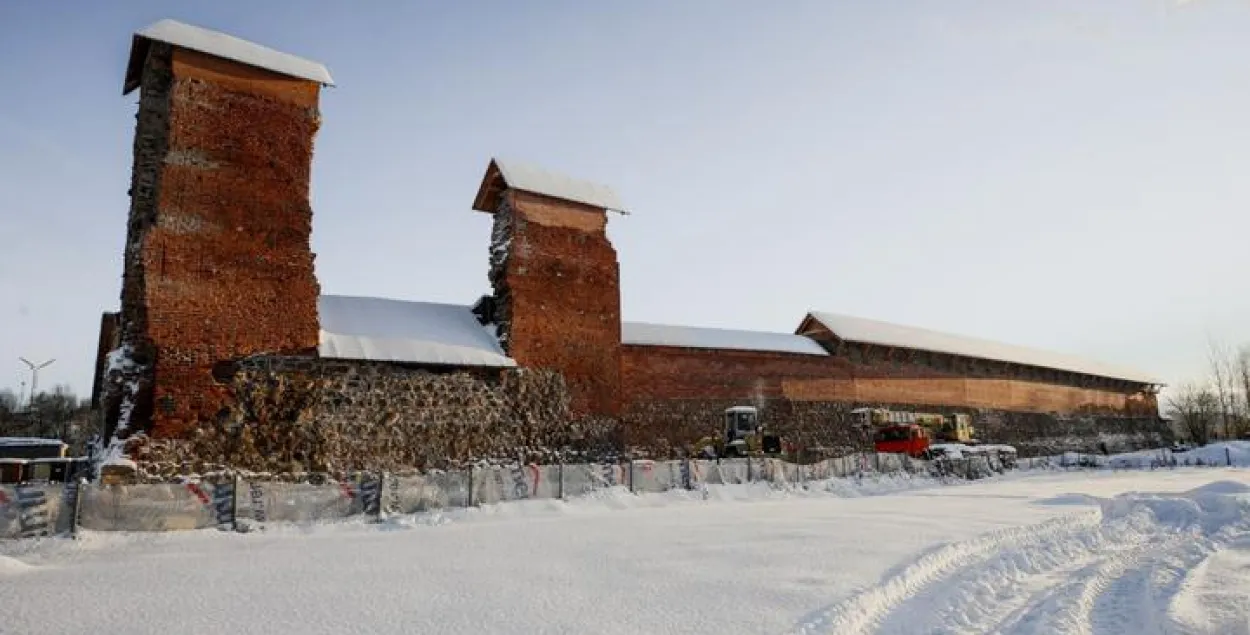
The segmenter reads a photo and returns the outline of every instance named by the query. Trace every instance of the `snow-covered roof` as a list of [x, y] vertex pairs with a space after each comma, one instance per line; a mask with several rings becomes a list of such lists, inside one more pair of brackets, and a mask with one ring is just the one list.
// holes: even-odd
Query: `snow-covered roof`
[[808, 337], [787, 333], [735, 330], [715, 328], [681, 326], [636, 322], [622, 322], [622, 343], [628, 345], [642, 345], [731, 350], [741, 350], [819, 355], [830, 355], [821, 345]]
[[395, 300], [382, 298], [328, 295], [319, 297], [320, 337], [319, 354], [326, 358], [396, 362], [456, 366], [511, 367], [516, 365], [515, 361], [506, 356], [495, 337], [479, 322], [469, 306]]
[[0, 447], [27, 446], [58, 446], [65, 445], [62, 440], [53, 438], [23, 437], [0, 437]]
[[493, 213], [497, 208], [497, 199], [504, 189], [513, 189], [583, 204], [612, 211], [624, 211], [623, 204], [615, 192], [607, 186], [571, 178], [536, 166], [517, 161], [492, 158], [475, 200], [473, 209]]
[[935, 352], [1051, 369], [1150, 384], [1163, 384], [1160, 380], [1139, 372], [1068, 355], [959, 335], [839, 314], [815, 311], [808, 314], [808, 318], [820, 324], [841, 340], [883, 346]]
[[150, 43], [156, 41], [234, 61], [288, 76], [317, 82], [324, 85], [334, 85], [327, 68], [322, 64], [279, 51], [223, 33], [165, 18], [133, 34], [129, 63], [124, 84], [123, 95], [138, 87], [143, 66]]

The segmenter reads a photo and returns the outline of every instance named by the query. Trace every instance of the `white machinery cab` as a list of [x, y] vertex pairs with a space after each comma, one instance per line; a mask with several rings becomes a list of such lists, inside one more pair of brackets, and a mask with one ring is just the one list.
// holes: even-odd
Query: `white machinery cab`
[[759, 427], [758, 410], [751, 406], [735, 406], [725, 410], [725, 440], [727, 444], [753, 435], [757, 432]]

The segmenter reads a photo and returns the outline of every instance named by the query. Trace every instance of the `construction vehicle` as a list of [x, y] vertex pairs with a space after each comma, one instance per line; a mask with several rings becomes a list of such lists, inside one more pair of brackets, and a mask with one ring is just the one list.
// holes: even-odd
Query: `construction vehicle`
[[760, 455], [775, 456], [782, 454], [783, 444], [780, 436], [768, 433], [760, 421], [758, 409], [752, 406], [732, 406], [723, 412], [723, 433], [717, 438], [706, 436], [699, 440], [695, 447], [701, 451], [705, 456], [724, 457], [728, 458]]
[[900, 453], [915, 457], [923, 457], [934, 442], [942, 442], [976, 445], [975, 432], [969, 415], [960, 413], [950, 415], [890, 410], [883, 408], [860, 408], [852, 411], [852, 421], [858, 427], [872, 430], [875, 450], [881, 453]]

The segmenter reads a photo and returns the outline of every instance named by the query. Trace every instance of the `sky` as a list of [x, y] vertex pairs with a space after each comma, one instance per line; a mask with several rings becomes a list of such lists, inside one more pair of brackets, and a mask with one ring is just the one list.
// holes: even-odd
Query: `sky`
[[512, 157], [615, 188], [631, 214], [611, 216], [608, 230], [620, 257], [623, 315], [626, 320], [792, 332], [808, 310], [834, 311], [1060, 351], [1137, 368], [1177, 385], [1205, 374], [1207, 342], [1250, 343], [1250, 296], [1244, 283], [1250, 200], [1250, 84], [1250, 4], [1243, 0], [1012, 0], [902, 0], [898, 2], [701, 0], [613, 3], [484, 1], [381, 3], [2, 0], [0, 11], [0, 388], [17, 388], [30, 374], [17, 358], [56, 361], [38, 376], [42, 389], [61, 383], [89, 395], [101, 312], [118, 309], [137, 93], [121, 96], [131, 32], [168, 16], [325, 63], [338, 85], [323, 91], [312, 186], [316, 272], [324, 292], [468, 304], [486, 292], [490, 217], [470, 209], [490, 157]]

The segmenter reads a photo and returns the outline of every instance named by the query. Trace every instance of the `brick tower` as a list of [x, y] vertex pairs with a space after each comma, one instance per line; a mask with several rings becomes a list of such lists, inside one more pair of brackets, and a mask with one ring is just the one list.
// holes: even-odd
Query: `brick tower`
[[620, 411], [620, 297], [618, 257], [606, 234], [607, 211], [622, 209], [616, 195], [608, 188], [558, 176], [528, 165], [492, 159], [474, 202], [473, 209], [493, 214], [490, 278], [493, 286], [493, 317], [502, 346], [520, 366], [561, 372], [570, 390], [573, 414], [616, 417]]
[[332, 82], [322, 65], [212, 31], [166, 19], [134, 34], [123, 94], [140, 89], [120, 314], [121, 346], [110, 361], [109, 436], [119, 421], [131, 431], [142, 430], [156, 437], [186, 436], [198, 422], [215, 417], [231, 400], [225, 386], [212, 372], [216, 364], [255, 354], [314, 351], [318, 343], [317, 284], [311, 247], [310, 172], [314, 137], [320, 125], [318, 105], [321, 86]]

